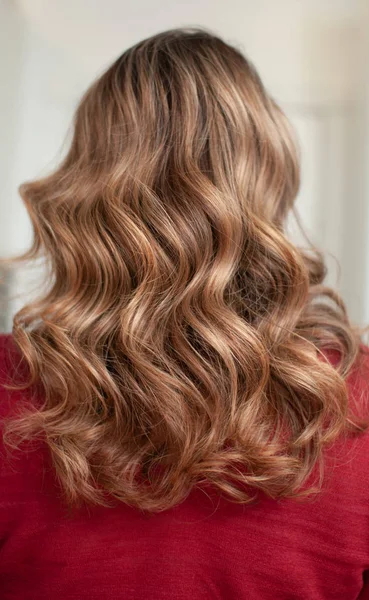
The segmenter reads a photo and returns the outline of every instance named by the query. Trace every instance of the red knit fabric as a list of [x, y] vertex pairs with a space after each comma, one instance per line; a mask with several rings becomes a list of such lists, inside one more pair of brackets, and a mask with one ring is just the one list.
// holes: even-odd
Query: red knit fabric
[[[123, 504], [114, 508], [90, 507], [72, 516], [63, 508], [47, 451], [42, 445], [29, 452], [17, 453], [17, 460], [8, 461], [2, 445], [0, 459], [0, 599], [5, 600], [119, 600], [326, 600], [349, 600], [369, 598], [369, 501], [369, 432], [360, 437], [335, 444], [323, 492], [312, 501], [299, 503], [293, 500], [274, 501], [262, 495], [255, 506], [240, 506], [220, 497], [216, 491], [195, 489], [181, 505], [159, 514], [148, 516]], [[369, 392], [369, 351], [366, 347], [363, 367], [349, 375], [351, 399], [361, 401]], [[11, 352], [12, 338], [9, 334], [0, 337], [0, 377], [3, 382], [15, 364]], [[16, 406], [22, 392], [9, 392], [0, 386], [0, 411], [3, 416]]]

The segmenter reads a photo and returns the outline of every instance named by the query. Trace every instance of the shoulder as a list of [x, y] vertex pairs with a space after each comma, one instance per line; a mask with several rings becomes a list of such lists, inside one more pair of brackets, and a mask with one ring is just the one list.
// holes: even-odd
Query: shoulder
[[[343, 436], [342, 441], [344, 452], [345, 460], [350, 458], [356, 455], [356, 460], [350, 463], [354, 475], [355, 470], [354, 465], [356, 464], [363, 478], [362, 483], [362, 487], [367, 499], [369, 499], [369, 471], [368, 467], [369, 461], [369, 356], [369, 348], [366, 344], [361, 344], [358, 354], [345, 379], [346, 387], [348, 395], [348, 415], [349, 419], [360, 425], [361, 429], [352, 435]], [[337, 447], [342, 447], [339, 443]]]
[[11, 333], [0, 333], [0, 383], [3, 377], [12, 366], [12, 361], [19, 353], [15, 344], [14, 339]]
[[361, 343], [358, 355], [347, 376], [346, 381], [349, 395], [353, 410], [365, 418], [369, 418], [369, 347]]
[[0, 333], [0, 387], [3, 387], [4, 383], [8, 383], [14, 373], [19, 373], [20, 368], [24, 366], [24, 360], [22, 357], [20, 350], [17, 346], [11, 333]]
[[[348, 399], [348, 410], [353, 417], [369, 422], [369, 346], [361, 342], [355, 357], [348, 369], [343, 376], [345, 383]], [[338, 349], [330, 347], [322, 347], [318, 355], [319, 360], [330, 363], [336, 371], [343, 372], [339, 369], [341, 360], [341, 353]], [[369, 439], [369, 428], [364, 429], [367, 433]]]
[[[359, 351], [345, 378], [346, 385], [349, 398], [349, 403], [353, 410], [357, 409], [360, 415], [369, 419], [369, 347], [362, 342], [359, 347]], [[323, 355], [327, 361], [337, 368], [340, 361], [340, 355], [339, 351], [331, 349], [323, 349], [321, 359]]]
[[20, 382], [27, 371], [26, 362], [13, 338], [12, 333], [0, 333], [0, 417], [2, 418], [8, 415], [17, 403], [20, 397], [23, 397], [22, 390], [16, 389], [16, 390], [6, 387]]
[[12, 334], [5, 333], [1, 333], [0, 336], [0, 394], [4, 389], [4, 384], [10, 383], [11, 375], [14, 369], [14, 362], [17, 358], [17, 351], [15, 343]]
[[14, 341], [11, 334], [6, 334], [2, 333], [0, 336], [0, 416], [1, 418], [5, 416], [10, 412], [11, 404], [11, 391], [5, 387], [5, 384], [11, 383], [12, 363], [12, 353]]

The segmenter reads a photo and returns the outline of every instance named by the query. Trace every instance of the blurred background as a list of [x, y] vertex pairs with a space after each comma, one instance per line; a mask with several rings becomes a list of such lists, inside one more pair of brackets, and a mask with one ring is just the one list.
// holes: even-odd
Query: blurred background
[[[44, 175], [60, 160], [67, 146], [74, 109], [85, 88], [124, 50], [141, 39], [165, 29], [181, 26], [204, 26], [231, 43], [237, 44], [256, 66], [268, 90], [280, 104], [294, 124], [300, 142], [302, 157], [302, 186], [297, 202], [298, 211], [310, 239], [324, 251], [329, 271], [327, 282], [339, 290], [347, 304], [352, 320], [358, 324], [369, 324], [369, 153], [369, 0], [187, 0], [183, 2], [171, 0], [0, 0], [0, 255], [6, 258], [26, 249], [31, 241], [31, 225], [17, 189], [21, 182]], [[31, 268], [23, 267], [12, 273], [4, 273], [5, 285], [0, 286], [1, 300], [0, 331], [11, 331], [13, 314], [38, 292], [42, 274], [42, 265]], [[291, 222], [288, 233], [299, 242], [299, 234]]]

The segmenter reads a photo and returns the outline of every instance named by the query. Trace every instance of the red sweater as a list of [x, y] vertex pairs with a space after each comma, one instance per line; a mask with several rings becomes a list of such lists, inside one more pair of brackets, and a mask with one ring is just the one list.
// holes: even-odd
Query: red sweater
[[[339, 459], [327, 476], [323, 492], [312, 501], [299, 503], [292, 500], [275, 501], [261, 495], [258, 503], [252, 506], [236, 505], [214, 493], [197, 489], [179, 506], [159, 514], [148, 516], [122, 504], [114, 508], [92, 507], [71, 518], [63, 509], [58, 497], [59, 492], [46, 451], [42, 446], [32, 452], [17, 454], [21, 457], [9, 465], [1, 445], [0, 484], [0, 594], [1, 600], [121, 600], [349, 600], [369, 598], [369, 432], [354, 440], [335, 444]], [[367, 393], [369, 378], [369, 353], [360, 372], [353, 372], [349, 379], [351, 397], [356, 400]], [[12, 364], [8, 351], [12, 344], [11, 335], [1, 335], [0, 340], [0, 377], [3, 382]], [[0, 407], [2, 416], [16, 406], [21, 392], [8, 392], [0, 384]]]

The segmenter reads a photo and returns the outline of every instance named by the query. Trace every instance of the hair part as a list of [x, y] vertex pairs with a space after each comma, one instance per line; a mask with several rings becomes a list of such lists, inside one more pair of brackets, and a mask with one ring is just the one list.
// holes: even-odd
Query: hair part
[[[71, 505], [87, 502], [109, 506], [108, 496], [146, 511], [159, 512], [181, 502], [195, 484], [209, 482], [235, 502], [250, 503], [258, 490], [272, 497], [300, 497], [320, 489], [324, 447], [346, 431], [360, 432], [368, 425], [355, 421], [349, 405], [345, 378], [360, 352], [360, 337], [349, 321], [342, 299], [323, 283], [327, 271], [320, 251], [295, 247], [287, 237], [284, 226], [299, 188], [299, 162], [295, 141], [286, 117], [265, 89], [255, 69], [240, 51], [206, 30], [189, 28], [166, 31], [142, 41], [123, 53], [87, 90], [76, 109], [71, 145], [62, 163], [47, 177], [20, 185], [19, 191], [30, 215], [34, 234], [32, 247], [15, 261], [44, 257], [50, 284], [45, 293], [15, 313], [12, 336], [28, 367], [27, 381], [7, 385], [11, 389], [40, 389], [39, 401], [5, 424], [4, 441], [13, 446], [41, 435], [49, 449], [66, 501]], [[320, 482], [306, 490], [302, 487], [319, 464]], [[340, 353], [336, 367], [324, 355], [327, 349]]]

